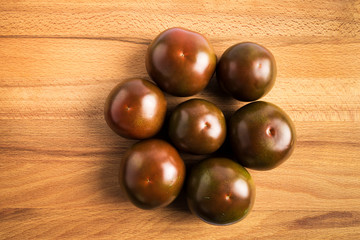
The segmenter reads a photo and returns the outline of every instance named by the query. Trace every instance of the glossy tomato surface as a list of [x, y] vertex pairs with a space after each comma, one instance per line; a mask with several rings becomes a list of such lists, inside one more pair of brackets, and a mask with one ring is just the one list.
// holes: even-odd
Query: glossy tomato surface
[[199, 163], [193, 167], [187, 180], [187, 199], [188, 205], [191, 211], [205, 221], [212, 224], [221, 225], [225, 225], [232, 224], [239, 221], [245, 217], [251, 210], [255, 200], [255, 186], [251, 177], [247, 170], [237, 163], [227, 158], [210, 158]]
[[199, 33], [181, 28], [171, 28], [159, 34], [148, 47], [146, 58], [146, 69], [152, 79], [158, 84], [161, 89], [170, 94], [177, 96], [190, 96], [196, 94], [206, 87], [216, 68], [216, 56], [212, 47], [206, 38]]
[[119, 180], [121, 186], [131, 202], [138, 207], [144, 209], [151, 209], [168, 205], [177, 197], [182, 187], [185, 176], [185, 166], [183, 161], [175, 148], [165, 141], [156, 139], [149, 139], [147, 140], [143, 140], [133, 145], [127, 152], [121, 163], [120, 169]]
[[110, 128], [119, 135], [126, 138], [139, 139], [143, 139], [152, 137], [159, 131], [163, 124], [166, 112], [167, 104], [164, 94], [157, 86], [149, 81], [141, 79], [131, 79], [118, 85], [112, 90], [107, 99], [105, 105], [105, 119]]
[[253, 101], [260, 98], [269, 92], [274, 85], [277, 71], [275, 59], [271, 52], [264, 47], [255, 43], [246, 42], [234, 45], [226, 50], [221, 57], [217, 66], [216, 75], [219, 83], [223, 88], [226, 91], [232, 95], [236, 99], [242, 101]]
[[236, 111], [230, 119], [229, 132], [229, 136], [233, 151], [241, 165], [250, 168], [258, 170], [268, 170], [276, 167], [285, 161], [292, 153], [294, 149], [296, 140], [296, 134], [294, 124], [290, 118], [282, 109], [275, 105], [267, 102], [260, 101], [248, 104]]
[[224, 141], [226, 136], [226, 123], [225, 118], [221, 110], [214, 104], [208, 101], [201, 99], [192, 99], [178, 105], [174, 110], [170, 117], [169, 124], [169, 137], [176, 147], [184, 151], [195, 154], [208, 154], [213, 152], [220, 148]]

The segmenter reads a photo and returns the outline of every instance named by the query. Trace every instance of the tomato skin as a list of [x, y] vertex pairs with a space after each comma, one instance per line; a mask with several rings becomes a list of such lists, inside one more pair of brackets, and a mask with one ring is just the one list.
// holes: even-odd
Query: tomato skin
[[226, 123], [225, 118], [221, 110], [214, 104], [206, 100], [200, 99], [191, 99], [178, 105], [172, 113], [169, 123], [169, 137], [177, 148], [190, 153], [197, 154], [209, 154], [216, 151], [224, 142], [226, 135]]
[[274, 104], [262, 101], [258, 101], [247, 104], [236, 111], [230, 119], [229, 130], [229, 137], [233, 151], [239, 163], [245, 167], [257, 170], [267, 170], [275, 168], [285, 161], [292, 153], [294, 149], [296, 141], [296, 133], [294, 124], [288, 115], [280, 108]]
[[104, 113], [107, 124], [113, 131], [124, 138], [137, 139], [145, 139], [153, 136], [160, 131], [164, 121], [167, 107], [167, 103], [164, 95], [160, 89], [154, 84], [149, 81], [142, 79], [132, 79], [116, 85], [110, 93], [106, 101]]
[[164, 31], [157, 36], [148, 47], [145, 63], [147, 71], [152, 80], [157, 83], [162, 90], [172, 95], [179, 96], [191, 96], [203, 90], [207, 85], [215, 71], [217, 59], [214, 51], [208, 40], [201, 34], [182, 28], [171, 28]]
[[156, 139], [147, 139], [134, 144], [126, 153], [120, 165], [119, 178], [119, 182], [121, 187], [130, 201], [136, 206], [143, 209], [152, 209], [165, 206], [171, 203], [179, 194], [185, 178], [185, 165], [175, 148], [165, 141]]
[[259, 44], [248, 42], [236, 44], [226, 50], [221, 57], [217, 66], [216, 75], [219, 83], [225, 91], [229, 93], [234, 98], [240, 101], [254, 101], [266, 95], [272, 88], [275, 82], [277, 71], [275, 58], [269, 50]]
[[208, 223], [216, 225], [227, 225], [235, 223], [243, 219], [251, 210], [255, 201], [255, 185], [250, 175], [247, 170], [237, 163], [227, 158], [209, 158], [195, 165], [191, 170], [187, 180], [187, 199], [188, 205], [191, 211], [203, 220]]

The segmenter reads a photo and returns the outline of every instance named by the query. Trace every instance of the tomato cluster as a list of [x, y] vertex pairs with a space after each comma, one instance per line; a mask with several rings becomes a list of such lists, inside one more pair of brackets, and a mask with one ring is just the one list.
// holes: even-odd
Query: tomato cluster
[[[120, 184], [130, 201], [139, 208], [150, 209], [168, 205], [176, 198], [185, 184], [188, 205], [191, 211], [208, 223], [220, 225], [232, 224], [242, 219], [250, 212], [255, 200], [255, 186], [251, 176], [244, 167], [259, 170], [267, 170], [277, 167], [290, 156], [295, 146], [296, 136], [294, 124], [284, 111], [275, 105], [264, 101], [252, 102], [238, 109], [227, 123], [223, 113], [214, 103], [198, 98], [188, 100], [178, 105], [171, 113], [166, 128], [170, 141], [153, 138], [165, 124], [167, 104], [163, 91], [173, 96], [191, 96], [198, 93], [206, 87], [214, 73], [222, 89], [239, 101], [255, 101], [269, 92], [274, 84], [277, 72], [275, 59], [269, 50], [258, 44], [248, 42], [236, 44], [225, 51], [218, 62], [214, 50], [207, 39], [199, 33], [181, 28], [171, 28], [159, 34], [148, 47], [145, 63], [148, 74], [155, 83], [142, 79], [132, 79], [124, 82], [115, 87], [108, 96], [105, 106], [105, 119], [110, 128], [122, 137], [141, 140], [133, 145], [125, 154], [121, 162], [119, 177]], [[234, 159], [215, 156], [199, 162], [186, 174], [185, 165], [178, 151], [194, 154], [213, 154], [224, 144], [226, 137], [231, 147]]]

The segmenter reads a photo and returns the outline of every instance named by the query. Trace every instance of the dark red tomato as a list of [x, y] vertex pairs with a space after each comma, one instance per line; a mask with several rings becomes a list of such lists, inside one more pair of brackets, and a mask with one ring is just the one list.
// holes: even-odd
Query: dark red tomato
[[183, 184], [185, 176], [185, 166], [183, 161], [175, 148], [165, 141], [156, 139], [150, 139], [141, 141], [133, 145], [127, 152], [121, 163], [119, 178], [120, 185], [132, 203], [138, 207], [144, 209], [151, 209], [168, 205], [178, 196]]
[[105, 119], [110, 128], [119, 135], [126, 138], [139, 139], [144, 139], [154, 136], [159, 131], [163, 124], [166, 112], [167, 103], [163, 93], [156, 85], [146, 80], [140, 79], [133, 79], [125, 82], [121, 83], [114, 88], [109, 95], [106, 101], [105, 108]]
[[176, 147], [184, 151], [196, 154], [208, 154], [217, 150], [224, 142], [226, 135], [226, 122], [223, 113], [217, 106], [210, 102], [202, 99], [192, 99], [178, 105], [173, 112], [170, 118], [169, 125], [169, 136]]
[[251, 210], [255, 200], [255, 186], [251, 177], [245, 168], [231, 160], [226, 158], [211, 158], [201, 162], [193, 167], [187, 180], [187, 199], [188, 205], [191, 211], [205, 221], [211, 224], [222, 225], [227, 225], [232, 224], [244, 218]]
[[233, 151], [241, 165], [250, 168], [258, 170], [268, 170], [276, 167], [288, 159], [294, 149], [296, 140], [296, 134], [294, 124], [287, 114], [281, 109], [275, 105], [267, 102], [260, 101], [248, 104], [236, 111], [231, 118], [229, 129], [230, 140]]
[[146, 58], [146, 69], [152, 79], [158, 84], [160, 88], [166, 92], [176, 96], [190, 96], [196, 94], [206, 87], [214, 72], [216, 67], [216, 56], [212, 47], [206, 38], [200, 34], [192, 31], [181, 28], [171, 28], [159, 34], [148, 47]]
[[223, 54], [218, 63], [216, 73], [218, 81], [225, 91], [231, 94], [236, 99], [242, 101], [253, 101], [260, 98], [269, 92], [274, 85], [277, 71], [275, 59], [271, 52], [262, 46], [255, 43], [246, 42], [244, 43], [237, 44], [227, 49]]

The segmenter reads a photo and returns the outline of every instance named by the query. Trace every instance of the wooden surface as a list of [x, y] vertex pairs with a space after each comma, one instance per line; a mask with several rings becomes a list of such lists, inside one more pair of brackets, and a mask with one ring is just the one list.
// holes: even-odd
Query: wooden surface
[[[360, 1], [352, 0], [312, 1], [199, 1], [138, 1], [106, 0], [4, 1], [0, 5], [0, 239], [52, 239], [57, 238], [88, 239], [92, 238], [109, 239], [251, 239], [255, 238], [278, 239], [359, 239], [360, 235]], [[298, 135], [297, 147], [291, 158], [278, 168], [267, 172], [251, 171], [257, 187], [257, 196], [254, 209], [244, 221], [231, 226], [221, 227], [206, 224], [190, 214], [182, 195], [169, 207], [152, 211], [139, 210], [125, 199], [118, 186], [117, 175], [120, 160], [126, 150], [135, 141], [127, 141], [116, 135], [107, 127], [103, 115], [104, 101], [112, 87], [123, 80], [134, 77], [148, 78], [143, 61], [148, 43], [160, 32], [172, 26], [181, 26], [204, 34], [213, 45], [218, 57], [230, 46], [241, 41], [253, 41], [264, 45], [272, 51], [278, 63], [278, 76], [274, 88], [263, 100], [273, 102], [285, 110], [294, 121]], [[210, 86], [196, 97], [203, 97], [218, 104], [228, 116], [243, 104], [218, 93], [216, 84], [213, 78]], [[185, 98], [168, 98], [170, 109]], [[200, 158], [184, 155], [187, 162], [195, 162]]]

